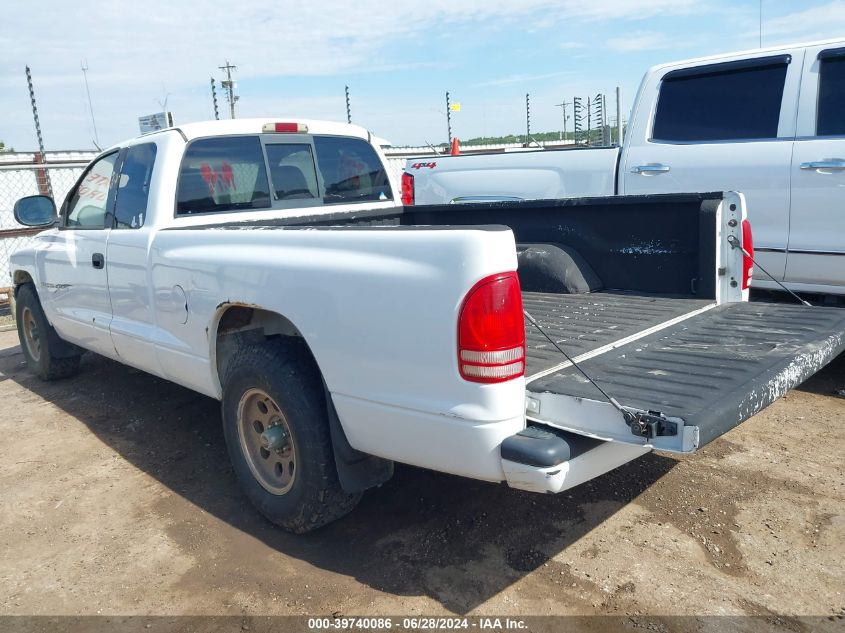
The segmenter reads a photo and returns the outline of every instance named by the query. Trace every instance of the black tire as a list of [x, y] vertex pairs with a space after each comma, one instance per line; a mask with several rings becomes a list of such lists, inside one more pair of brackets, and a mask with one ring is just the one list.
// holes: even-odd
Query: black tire
[[[320, 374], [304, 342], [293, 338], [285, 338], [265, 343], [241, 347], [227, 365], [223, 386], [222, 415], [225, 439], [234, 470], [241, 486], [253, 505], [271, 522], [293, 533], [306, 533], [348, 514], [360, 500], [361, 493], [351, 494], [343, 491], [338, 479], [333, 453], [324, 391]], [[261, 475], [254, 474], [252, 468], [261, 468], [258, 452], [249, 448], [248, 430], [242, 430], [239, 411], [256, 391], [268, 395], [278, 407], [283, 417], [295, 451], [295, 470], [287, 490], [279, 493], [270, 492], [261, 481]]]
[[15, 314], [20, 343], [28, 368], [42, 380], [49, 381], [69, 377], [78, 373], [82, 349], [62, 340], [49, 323], [41, 305], [35, 289], [31, 284], [25, 284], [17, 288]]

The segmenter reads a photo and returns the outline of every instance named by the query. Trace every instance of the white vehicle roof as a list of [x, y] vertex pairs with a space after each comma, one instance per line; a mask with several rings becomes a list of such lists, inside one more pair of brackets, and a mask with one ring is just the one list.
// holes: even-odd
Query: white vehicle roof
[[790, 50], [829, 45], [838, 46], [845, 45], [845, 39], [841, 38], [822, 40], [802, 43], [784, 44], [771, 47], [732, 52], [660, 64], [654, 66], [649, 69], [649, 73], [655, 72], [679, 66], [692, 66], [709, 62], [715, 62], [733, 59], [739, 57], [755, 57], [771, 53], [781, 53]]
[[244, 134], [260, 134], [264, 125], [270, 123], [299, 123], [307, 125], [308, 134], [347, 136], [370, 140], [370, 133], [366, 129], [357, 125], [330, 121], [278, 116], [274, 117], [200, 121], [182, 124], [136, 137], [113, 145], [110, 149], [132, 145], [152, 135], [171, 130], [179, 130], [188, 141], [203, 137]]

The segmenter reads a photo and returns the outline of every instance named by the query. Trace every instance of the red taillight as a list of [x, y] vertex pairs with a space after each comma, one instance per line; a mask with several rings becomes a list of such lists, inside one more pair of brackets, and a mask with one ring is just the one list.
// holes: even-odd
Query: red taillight
[[458, 332], [458, 359], [460, 374], [465, 380], [483, 383], [496, 383], [523, 376], [525, 371], [525, 330], [520, 285], [516, 272], [510, 272], [493, 275], [478, 282], [467, 294], [460, 312]]
[[308, 129], [307, 125], [301, 123], [289, 122], [278, 122], [274, 123], [267, 123], [262, 126], [262, 133], [307, 133]]
[[743, 255], [742, 278], [742, 290], [748, 289], [750, 284], [751, 278], [753, 274], [753, 259], [754, 251], [751, 227], [749, 220], [746, 219], [742, 221], [742, 247], [749, 255]]
[[414, 191], [414, 176], [408, 173], [402, 173], [401, 186], [402, 191], [401, 196], [401, 201], [403, 205], [409, 206], [414, 205], [415, 200]]

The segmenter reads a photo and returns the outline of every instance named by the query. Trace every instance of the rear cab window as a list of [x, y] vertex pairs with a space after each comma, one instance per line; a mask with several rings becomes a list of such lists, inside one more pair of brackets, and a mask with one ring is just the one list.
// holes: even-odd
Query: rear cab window
[[723, 142], [777, 138], [787, 71], [791, 58], [787, 55], [714, 64], [671, 71], [664, 76], [660, 88], [651, 139], [657, 142]]
[[263, 133], [250, 136], [226, 136], [202, 138], [191, 141], [183, 156], [177, 188], [176, 215], [270, 209], [282, 210], [341, 204], [393, 201], [393, 194], [387, 172], [375, 149], [364, 139], [353, 137], [301, 134], [289, 135]]
[[348, 137], [314, 136], [314, 144], [316, 149], [317, 161], [324, 186], [323, 198], [324, 204], [335, 204], [371, 201], [383, 201], [392, 200], [393, 196], [386, 171], [376, 152], [370, 144], [362, 139]]
[[177, 214], [189, 214], [243, 210], [266, 209], [271, 207], [270, 191], [261, 143], [257, 136], [221, 136], [194, 140], [189, 145], [183, 157], [177, 193]]
[[315, 201], [319, 205], [320, 191], [316, 168], [311, 144], [304, 142], [279, 142], [267, 141], [265, 149], [270, 170], [270, 175], [274, 200], [283, 202], [290, 201], [295, 201], [295, 205], [304, 206]]

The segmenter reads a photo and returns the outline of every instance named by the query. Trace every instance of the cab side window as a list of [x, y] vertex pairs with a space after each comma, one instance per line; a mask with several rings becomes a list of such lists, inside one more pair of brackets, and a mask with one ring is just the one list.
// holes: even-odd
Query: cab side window
[[180, 171], [176, 210], [178, 214], [206, 213], [250, 209], [265, 209], [271, 207], [270, 192], [263, 153], [258, 136], [231, 136], [200, 139], [192, 142], [185, 152]]
[[319, 169], [325, 186], [324, 203], [328, 204], [388, 200], [392, 199], [392, 193], [386, 172], [375, 150], [364, 139], [326, 136], [315, 136], [314, 141]]
[[78, 229], [104, 229], [109, 201], [110, 186], [114, 172], [114, 168], [119, 152], [114, 152], [99, 159], [88, 169], [67, 200], [63, 225], [65, 228]]
[[820, 73], [817, 118], [817, 136], [834, 136], [845, 135], [845, 53], [834, 56], [824, 57], [820, 60]]
[[731, 62], [671, 71], [664, 76], [660, 89], [652, 135], [655, 141], [688, 142], [727, 141], [777, 138], [781, 107], [788, 65], [787, 61], [761, 59], [759, 65], [737, 65]]
[[147, 208], [152, 173], [155, 161], [157, 149], [154, 142], [131, 146], [127, 151], [120, 170], [120, 174], [118, 179], [114, 213], [116, 222], [115, 226], [120, 229], [139, 228], [144, 224]]

